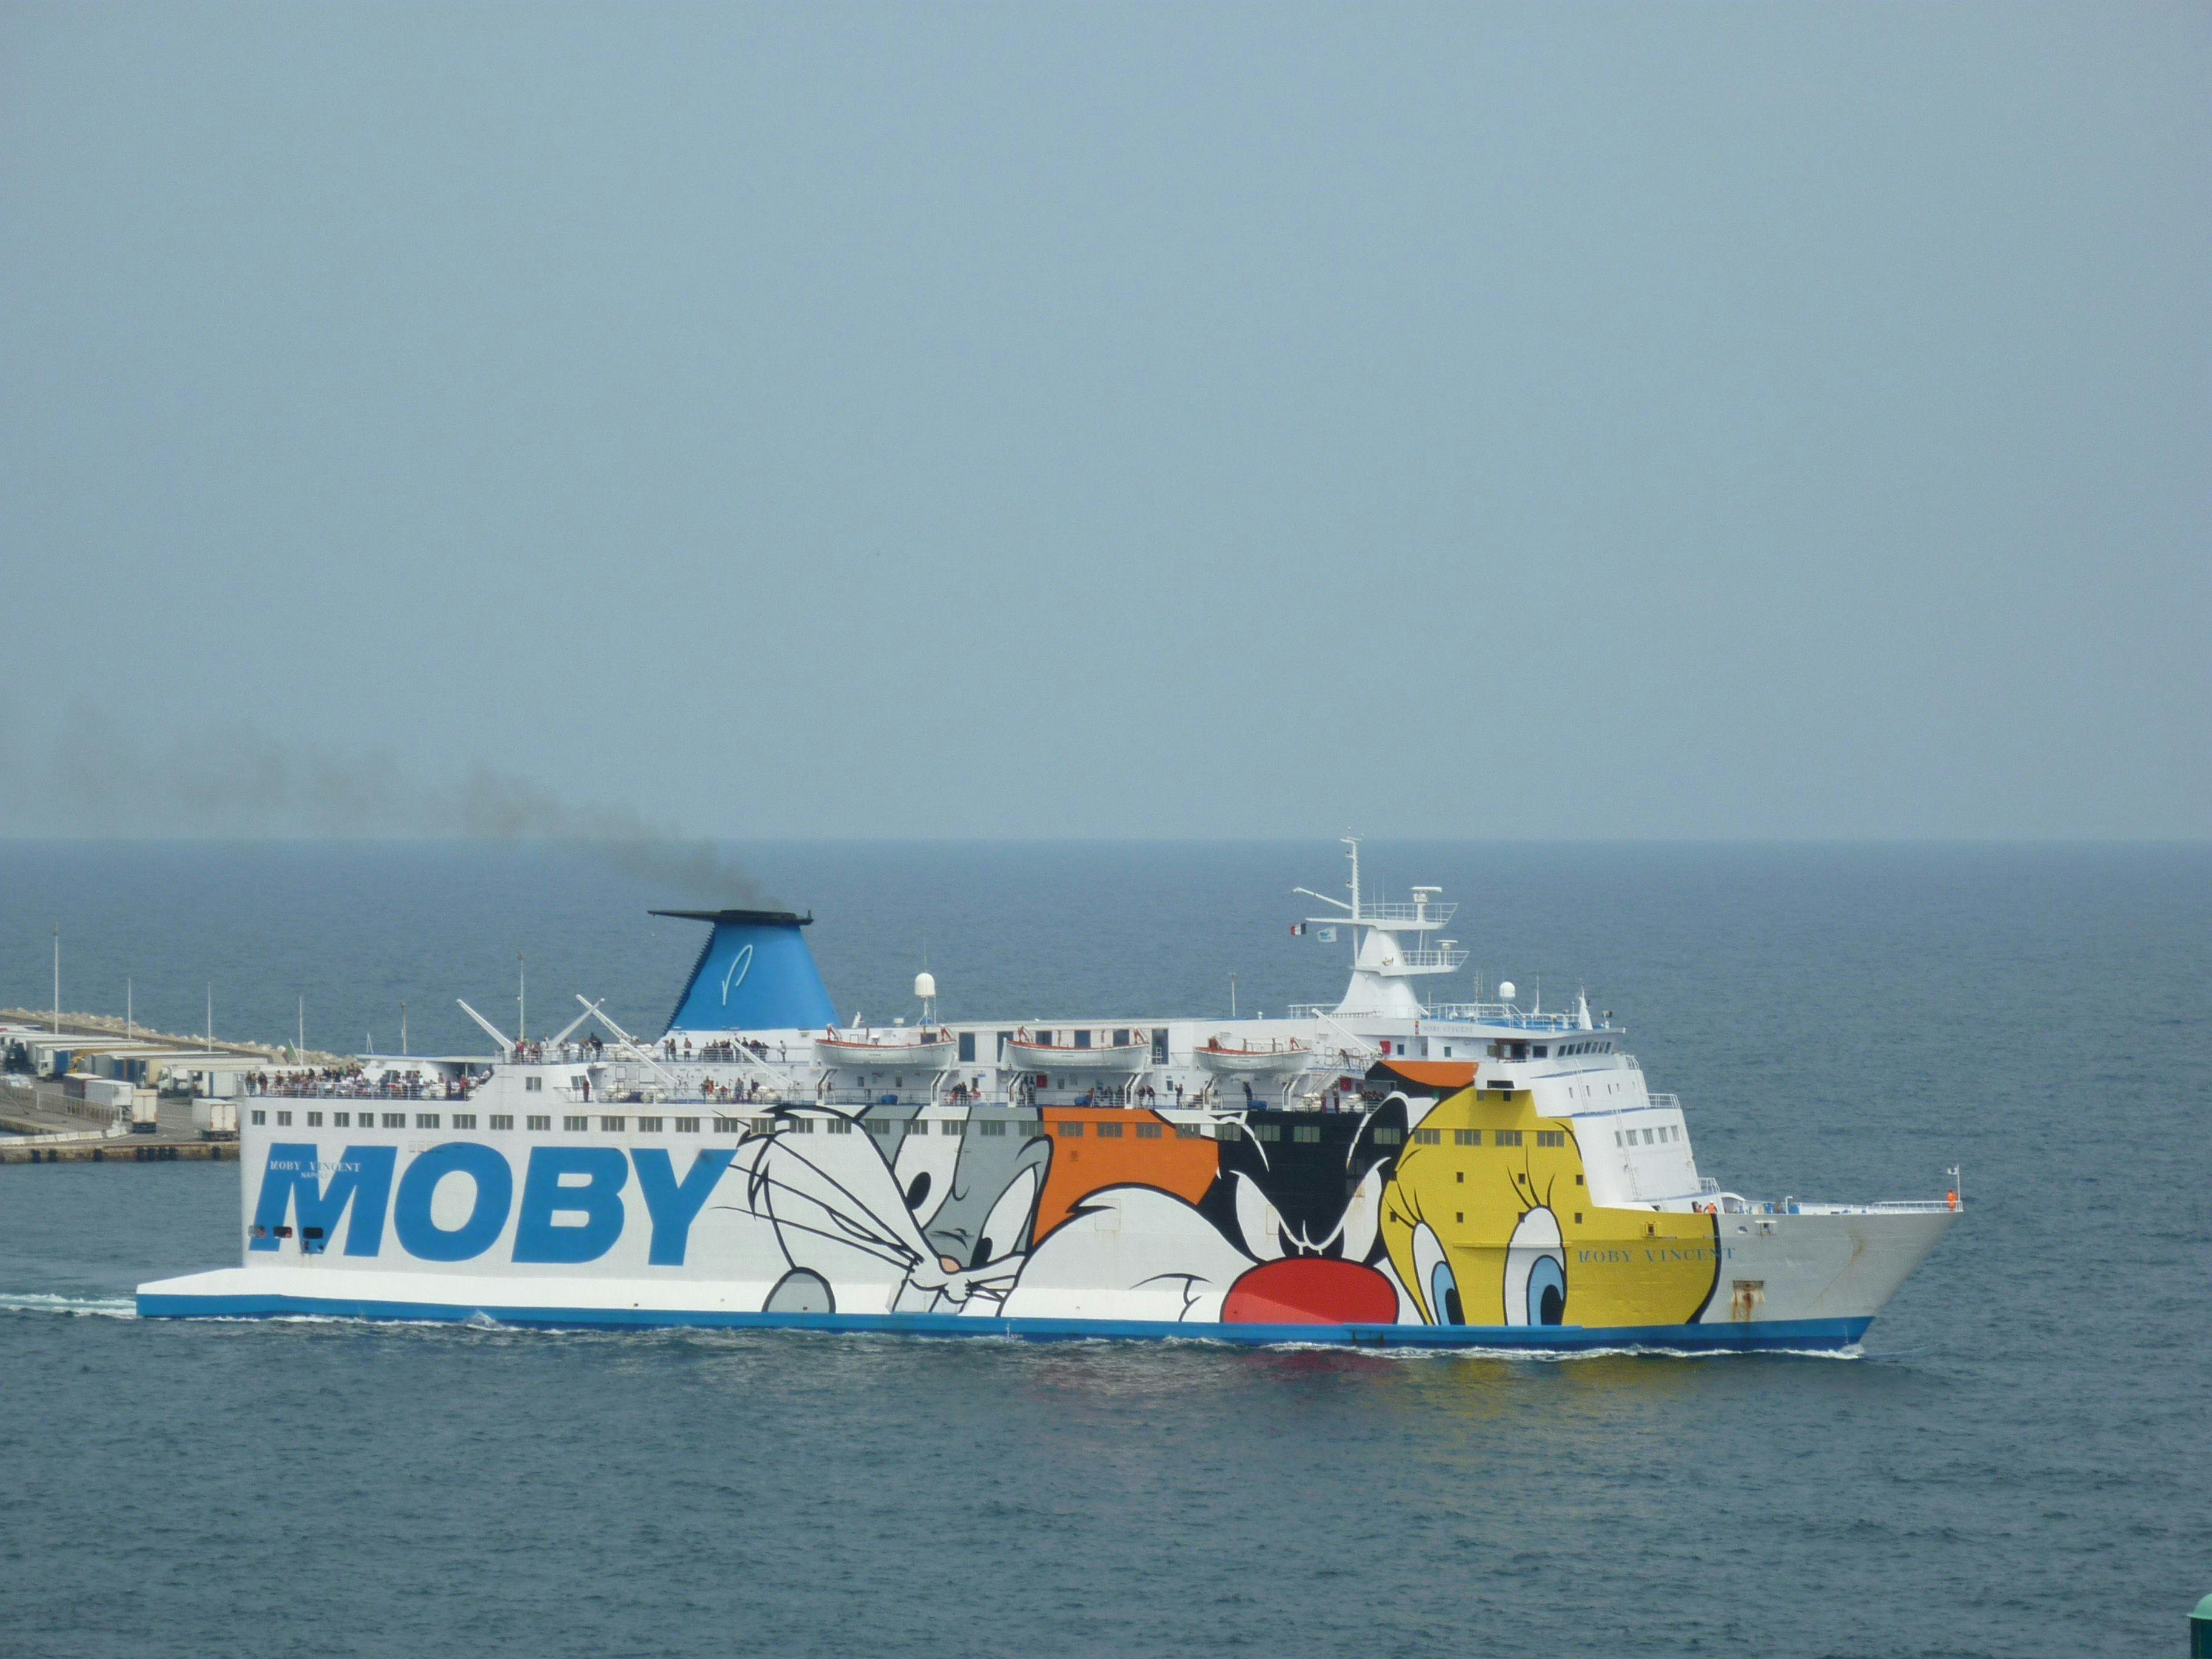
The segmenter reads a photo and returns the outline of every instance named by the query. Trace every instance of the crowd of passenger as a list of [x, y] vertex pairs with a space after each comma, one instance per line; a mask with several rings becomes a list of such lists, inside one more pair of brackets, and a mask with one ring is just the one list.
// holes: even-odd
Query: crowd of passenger
[[605, 1042], [595, 1034], [577, 1041], [552, 1043], [541, 1040], [520, 1040], [513, 1045], [511, 1057], [516, 1063], [536, 1064], [550, 1061], [572, 1063], [594, 1063], [604, 1058]]
[[[770, 1059], [769, 1045], [762, 1041], [720, 1040], [703, 1043], [695, 1049], [690, 1039], [672, 1034], [663, 1037], [659, 1046], [662, 1058], [672, 1060], [697, 1060], [711, 1061], [736, 1061], [747, 1057], [764, 1061]], [[788, 1058], [786, 1045], [777, 1044], [774, 1058], [781, 1063]]]
[[473, 1086], [471, 1079], [436, 1077], [425, 1078], [416, 1073], [397, 1073], [387, 1071], [371, 1078], [358, 1065], [248, 1073], [241, 1079], [247, 1095], [256, 1097], [357, 1099], [467, 1100]]

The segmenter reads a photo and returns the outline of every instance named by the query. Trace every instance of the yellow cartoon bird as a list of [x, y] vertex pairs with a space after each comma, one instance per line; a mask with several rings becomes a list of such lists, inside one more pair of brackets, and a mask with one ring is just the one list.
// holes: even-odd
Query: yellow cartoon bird
[[1382, 1201], [1382, 1229], [1390, 1262], [1425, 1321], [1437, 1325], [1572, 1325], [1588, 1328], [1659, 1326], [1694, 1322], [1717, 1284], [1719, 1250], [1714, 1218], [1705, 1214], [1595, 1207], [1589, 1200], [1582, 1155], [1571, 1121], [1539, 1118], [1529, 1093], [1469, 1090], [1439, 1102], [1410, 1133]]

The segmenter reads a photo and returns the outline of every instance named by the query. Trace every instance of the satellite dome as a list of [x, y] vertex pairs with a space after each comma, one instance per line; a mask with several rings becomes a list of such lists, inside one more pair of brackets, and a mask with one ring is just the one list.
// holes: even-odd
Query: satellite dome
[[1516, 988], [1513, 981], [1503, 981], [1498, 985], [1498, 995], [1501, 1001], [1510, 1002], [1516, 994]]
[[933, 975], [925, 970], [915, 976], [914, 994], [917, 999], [932, 1000], [937, 995], [937, 987]]

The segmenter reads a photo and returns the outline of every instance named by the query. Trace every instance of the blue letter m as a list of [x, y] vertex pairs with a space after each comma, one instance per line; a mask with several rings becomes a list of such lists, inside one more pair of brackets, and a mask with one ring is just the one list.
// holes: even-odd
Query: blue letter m
[[251, 1250], [277, 1250], [276, 1228], [285, 1224], [288, 1210], [294, 1215], [304, 1240], [312, 1228], [326, 1244], [350, 1202], [353, 1207], [344, 1253], [350, 1256], [375, 1256], [380, 1253], [397, 1151], [392, 1146], [347, 1147], [325, 1187], [319, 1182], [319, 1149], [312, 1144], [271, 1144], [258, 1200]]

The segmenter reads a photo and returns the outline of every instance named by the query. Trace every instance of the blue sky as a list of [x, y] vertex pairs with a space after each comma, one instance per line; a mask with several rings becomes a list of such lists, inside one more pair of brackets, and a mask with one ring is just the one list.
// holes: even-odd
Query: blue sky
[[2212, 13], [2127, 5], [2013, 7], [10, 7], [0, 15], [1, 587], [15, 669], [0, 689], [8, 833], [447, 832], [489, 787], [569, 828], [629, 816], [706, 836], [1409, 836], [1536, 837], [2201, 837], [2212, 831], [2212, 573], [2205, 272], [2212, 268]]

